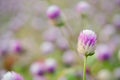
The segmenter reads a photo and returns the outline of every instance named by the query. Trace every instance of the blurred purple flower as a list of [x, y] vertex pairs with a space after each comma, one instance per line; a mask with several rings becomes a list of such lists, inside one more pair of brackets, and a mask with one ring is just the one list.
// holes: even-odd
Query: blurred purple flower
[[33, 76], [43, 76], [44, 75], [46, 71], [44, 62], [36, 62], [32, 64], [30, 68], [30, 71]]
[[47, 17], [49, 18], [52, 24], [59, 27], [64, 25], [64, 23], [62, 17], [62, 13], [59, 7], [55, 5], [53, 5], [49, 7], [46, 13], [47, 13]]
[[19, 53], [23, 52], [24, 49], [23, 48], [22, 43], [18, 40], [13, 40], [12, 42], [11, 40], [10, 47], [10, 51], [14, 53]]
[[48, 18], [53, 19], [57, 18], [61, 15], [61, 11], [60, 8], [54, 5], [53, 5], [49, 7], [47, 11], [47, 14]]
[[110, 47], [109, 46], [104, 44], [101, 44], [97, 46], [96, 49], [95, 54], [96, 52], [96, 58], [101, 61], [105, 61], [111, 59], [113, 52], [109, 49]]
[[47, 72], [52, 73], [54, 73], [55, 72], [57, 67], [57, 63], [55, 59], [51, 58], [49, 58], [45, 60], [45, 64]]
[[95, 33], [91, 30], [83, 30], [80, 34], [78, 38], [78, 45], [77, 49], [80, 54], [83, 54], [87, 56], [89, 55], [93, 55], [95, 48], [97, 37]]
[[87, 14], [89, 12], [90, 8], [90, 4], [85, 1], [81, 1], [77, 4], [76, 8], [77, 12], [81, 14]]
[[2, 80], [24, 80], [22, 76], [17, 73], [13, 72], [8, 72], [3, 76]]

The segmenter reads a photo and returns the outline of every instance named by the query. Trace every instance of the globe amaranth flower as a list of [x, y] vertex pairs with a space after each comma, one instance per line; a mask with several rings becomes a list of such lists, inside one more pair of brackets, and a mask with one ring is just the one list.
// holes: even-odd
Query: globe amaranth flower
[[81, 1], [77, 4], [76, 9], [76, 11], [79, 13], [83, 15], [87, 14], [90, 9], [90, 4], [85, 1]]
[[110, 59], [112, 57], [113, 51], [109, 49], [111, 47], [105, 44], [101, 44], [97, 46], [96, 49], [95, 54], [96, 52], [96, 58], [101, 61], [105, 61]]
[[44, 62], [36, 62], [32, 64], [30, 68], [30, 71], [33, 76], [43, 76], [45, 74], [46, 70]]
[[80, 34], [78, 38], [78, 44], [77, 49], [80, 54], [84, 54], [85, 56], [89, 56], [94, 54], [95, 47], [97, 39], [97, 37], [95, 33], [96, 32], [94, 32], [91, 30], [83, 30]]
[[13, 72], [8, 72], [3, 76], [2, 80], [24, 80], [22, 76], [17, 73]]
[[59, 26], [63, 26], [64, 24], [62, 17], [62, 15], [61, 11], [59, 7], [55, 5], [53, 5], [49, 7], [47, 11], [47, 16], [50, 20], [50, 22], [54, 25]]
[[47, 72], [52, 73], [54, 73], [55, 72], [57, 67], [57, 63], [55, 59], [51, 58], [49, 58], [45, 60], [45, 63]]
[[25, 50], [24, 49], [21, 42], [18, 40], [13, 40], [12, 42], [11, 40], [10, 47], [10, 51], [14, 53], [21, 53]]

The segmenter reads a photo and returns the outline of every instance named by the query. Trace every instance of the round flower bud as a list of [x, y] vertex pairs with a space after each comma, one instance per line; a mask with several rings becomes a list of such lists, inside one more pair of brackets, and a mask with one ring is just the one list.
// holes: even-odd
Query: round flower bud
[[30, 71], [33, 76], [43, 76], [44, 75], [46, 71], [45, 66], [43, 62], [35, 62], [37, 63], [33, 63], [30, 68]]
[[96, 52], [95, 50], [96, 56], [96, 58], [101, 61], [105, 61], [110, 59], [111, 58], [113, 53], [112, 52], [109, 48], [110, 48], [110, 47], [104, 44], [100, 44], [102, 45], [98, 45], [96, 48]]
[[78, 38], [78, 44], [77, 49], [80, 54], [84, 54], [85, 56], [89, 56], [94, 54], [95, 46], [97, 38], [96, 34], [91, 30], [83, 30], [80, 34]]
[[90, 8], [90, 6], [86, 1], [82, 1], [78, 3], [76, 7], [77, 12], [81, 14], [87, 14]]
[[47, 14], [48, 18], [53, 19], [54, 19], [60, 16], [61, 15], [61, 11], [60, 8], [54, 5], [52, 6], [50, 6], [47, 11]]
[[60, 8], [54, 5], [52, 6], [50, 6], [47, 11], [47, 16], [50, 20], [52, 24], [58, 26], [62, 26], [64, 24], [62, 18], [62, 14]]
[[112, 76], [110, 72], [111, 71], [106, 70], [102, 70], [98, 73], [97, 78], [97, 80], [114, 80], [110, 78], [112, 77], [110, 76]]
[[55, 59], [50, 58], [45, 61], [46, 68], [49, 73], [54, 73], [55, 72], [57, 67], [57, 63]]
[[23, 47], [20, 41], [13, 40], [10, 44], [10, 51], [14, 53], [19, 53], [23, 52]]
[[3, 76], [2, 80], [24, 80], [22, 76], [14, 72], [8, 72]]

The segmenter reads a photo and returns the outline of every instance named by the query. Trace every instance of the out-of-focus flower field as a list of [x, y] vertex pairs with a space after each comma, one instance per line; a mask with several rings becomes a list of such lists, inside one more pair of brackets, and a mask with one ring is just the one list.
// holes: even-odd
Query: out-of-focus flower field
[[[24, 80], [82, 80], [83, 72], [83, 58], [84, 58], [82, 54], [78, 52], [77, 48], [78, 42], [78, 37], [80, 33], [84, 30], [89, 29], [95, 32], [97, 36], [97, 41], [95, 49], [95, 54], [87, 58], [87, 70], [86, 68], [87, 80], [120, 80], [120, 0], [0, 0], [0, 80], [2, 80], [5, 73], [9, 71], [13, 71], [23, 76]], [[49, 10], [50, 6], [58, 6], [63, 16], [59, 16], [58, 19], [51, 20], [48, 12], [52, 13], [53, 9]], [[82, 3], [82, 8], [81, 6]], [[12, 79], [7, 79], [10, 80]], [[13, 79], [16, 80], [18, 79]]]

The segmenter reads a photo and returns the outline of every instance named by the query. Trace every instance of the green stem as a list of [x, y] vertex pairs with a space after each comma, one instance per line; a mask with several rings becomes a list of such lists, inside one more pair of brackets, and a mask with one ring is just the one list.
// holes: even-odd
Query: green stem
[[83, 80], [86, 80], [86, 66], [87, 60], [87, 56], [85, 56], [84, 59], [84, 69], [83, 76]]

